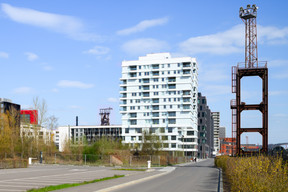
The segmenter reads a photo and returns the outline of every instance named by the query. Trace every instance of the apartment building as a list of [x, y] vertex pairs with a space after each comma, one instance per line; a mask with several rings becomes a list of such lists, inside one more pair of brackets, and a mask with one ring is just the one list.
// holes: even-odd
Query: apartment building
[[208, 105], [206, 97], [204, 96], [199, 92], [198, 95], [198, 158], [205, 158], [212, 157], [214, 142], [214, 127], [212, 115]]
[[178, 151], [183, 152], [187, 156], [197, 156], [198, 152], [197, 100], [198, 86], [198, 66], [195, 58], [187, 57], [182, 57], [172, 58], [169, 53], [157, 53], [153, 54], [148, 54], [134, 61], [122, 61], [122, 74], [120, 88], [120, 112], [122, 115], [122, 133], [123, 143], [133, 146], [140, 146], [143, 141], [143, 137], [144, 133], [154, 134], [162, 141], [162, 150], [167, 151], [173, 154]]
[[212, 112], [213, 121], [214, 127], [214, 155], [219, 155], [220, 147], [219, 131], [220, 123], [220, 112]]

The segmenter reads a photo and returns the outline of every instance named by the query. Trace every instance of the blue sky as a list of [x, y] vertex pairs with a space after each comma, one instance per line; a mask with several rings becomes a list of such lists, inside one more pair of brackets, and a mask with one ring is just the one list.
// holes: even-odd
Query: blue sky
[[[10, 0], [0, 2], [0, 48], [1, 86], [0, 97], [9, 98], [24, 108], [29, 108], [32, 104], [33, 97], [39, 96], [47, 101], [49, 114], [59, 117], [59, 125], [75, 125], [75, 115], [79, 115], [79, 124], [99, 124], [99, 109], [105, 107], [112, 107], [111, 120], [113, 124], [121, 124], [121, 118], [119, 111], [119, 79], [121, 75], [121, 61], [126, 60], [137, 60], [139, 56], [154, 52], [169, 52], [174, 56], [187, 56], [196, 57], [199, 64], [199, 90], [207, 97], [209, 105], [212, 111], [220, 111], [220, 125], [227, 127], [227, 136], [231, 136], [231, 120], [230, 99], [234, 99], [235, 95], [231, 93], [231, 67], [244, 60], [244, 25], [238, 15], [239, 7], [255, 3], [259, 7], [257, 20], [258, 28], [258, 50], [259, 60], [268, 61], [269, 73], [269, 143], [288, 142], [288, 104], [287, 100], [288, 92], [288, 22], [287, 1], [279, 1], [275, 4], [271, 1], [191, 1], [175, 1], [169, 0], [149, 1], [114, 1], [110, 0], [102, 1], [73, 1], [63, 0], [46, 1], [26, 0], [20, 1]], [[261, 101], [261, 81], [257, 78], [251, 78], [243, 81], [243, 101], [253, 103]], [[248, 112], [242, 115], [247, 119], [243, 126], [250, 127], [257, 126], [261, 120], [260, 112]], [[249, 137], [249, 143], [261, 143], [260, 137], [252, 133]]]

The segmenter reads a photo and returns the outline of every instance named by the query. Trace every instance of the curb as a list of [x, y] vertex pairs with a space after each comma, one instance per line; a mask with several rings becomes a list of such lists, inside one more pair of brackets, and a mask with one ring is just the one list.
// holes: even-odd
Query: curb
[[176, 169], [176, 168], [170, 171], [166, 171], [166, 172], [155, 175], [148, 177], [143, 178], [136, 180], [125, 183], [118, 185], [113, 186], [108, 188], [102, 189], [101, 189], [93, 192], [108, 192], [112, 191], [116, 189], [122, 188], [127, 186], [139, 183], [145, 181], [155, 178], [168, 174]]
[[222, 170], [223, 169], [219, 168], [218, 167], [219, 171], [218, 186], [217, 192], [218, 191], [219, 192], [223, 192], [223, 183]]

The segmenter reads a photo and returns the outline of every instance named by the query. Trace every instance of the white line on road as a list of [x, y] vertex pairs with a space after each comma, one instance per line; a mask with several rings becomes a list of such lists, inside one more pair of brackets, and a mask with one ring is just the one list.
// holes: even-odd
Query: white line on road
[[[85, 171], [87, 172], [82, 172], [68, 173], [64, 174], [50, 175], [40, 176], [36, 177], [24, 178], [27, 179], [35, 179], [42, 178], [53, 177], [60, 176], [64, 176], [69, 175], [67, 176], [78, 174], [80, 175], [81, 174], [93, 173], [95, 171]], [[14, 179], [4, 180], [0, 181], [1, 182], [12, 181], [23, 180], [23, 178], [17, 178], [19, 179]], [[97, 173], [103, 171], [107, 171], [105, 170], [98, 170]]]

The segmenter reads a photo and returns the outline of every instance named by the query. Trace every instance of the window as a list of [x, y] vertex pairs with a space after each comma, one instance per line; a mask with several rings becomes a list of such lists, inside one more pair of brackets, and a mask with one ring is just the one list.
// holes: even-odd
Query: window
[[162, 122], [165, 123], [165, 119], [163, 119]]
[[141, 69], [141, 66], [137, 67], [140, 69]]
[[168, 101], [171, 102], [171, 98], [169, 98]]
[[168, 133], [172, 133], [173, 132], [173, 128], [169, 127], [168, 129]]
[[166, 98], [165, 99], [164, 97], [163, 102], [166, 102]]
[[172, 143], [171, 146], [171, 148], [176, 148], [176, 143]]
[[164, 78], [162, 78], [162, 82], [164, 82]]
[[170, 109], [174, 108], [173, 107], [173, 105], [170, 105]]
[[154, 82], [158, 82], [158, 78], [154, 78], [153, 80]]
[[168, 71], [168, 74], [170, 74], [170, 71]]
[[139, 83], [141, 83], [141, 79], [139, 79]]
[[176, 102], [176, 98], [174, 98], [174, 102]]
[[176, 116], [176, 112], [174, 111], [172, 112], [168, 112], [168, 116], [171, 117], [175, 117]]
[[163, 108], [166, 109], [166, 105], [164, 105]]
[[130, 113], [130, 117], [132, 118], [136, 118], [137, 117], [137, 113]]
[[159, 119], [153, 119], [152, 122], [152, 124], [159, 124]]
[[162, 140], [166, 141], [167, 139], [168, 141], [168, 136], [162, 136]]
[[160, 128], [160, 133], [165, 133], [165, 128]]
[[180, 63], [178, 63], [178, 67], [180, 67]]
[[170, 64], [168, 64], [168, 68], [170, 68]]
[[132, 93], [132, 96], [136, 96], [136, 93]]
[[155, 92], [152, 94], [157, 95], [158, 95], [158, 92]]
[[129, 128], [125, 128], [125, 133], [129, 133]]
[[187, 135], [194, 135], [194, 131], [187, 131]]
[[139, 76], [141, 76], [141, 72], [139, 72]]
[[138, 140], [141, 141], [142, 141], [142, 136], [138, 136]]
[[168, 124], [176, 124], [176, 119], [168, 119]]
[[131, 120], [130, 123], [132, 125], [137, 125], [137, 120]]

